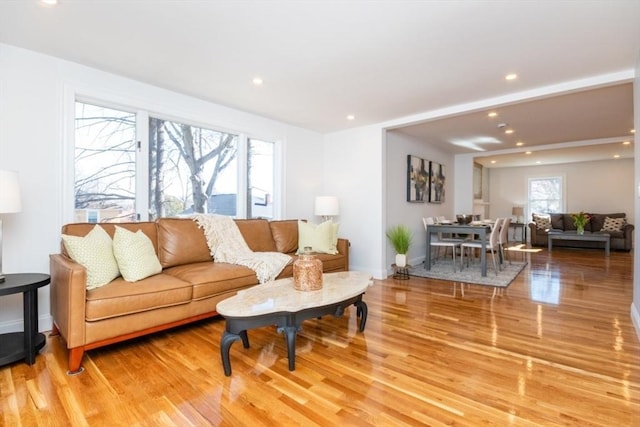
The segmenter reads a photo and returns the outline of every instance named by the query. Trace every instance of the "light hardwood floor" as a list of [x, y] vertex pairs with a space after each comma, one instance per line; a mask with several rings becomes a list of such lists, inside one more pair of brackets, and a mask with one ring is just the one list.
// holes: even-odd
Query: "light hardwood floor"
[[351, 308], [343, 317], [306, 321], [298, 337], [296, 371], [288, 372], [284, 338], [271, 327], [249, 331], [251, 349], [243, 349], [239, 342], [231, 346], [232, 377], [224, 377], [218, 348], [224, 321], [215, 319], [111, 347], [90, 351], [85, 357], [85, 372], [77, 376], [66, 376], [66, 352], [59, 337], [50, 337], [33, 367], [20, 362], [0, 369], [0, 424], [6, 426], [117, 426], [302, 425], [343, 426], [374, 425], [515, 425], [640, 426], [640, 345], [630, 319], [632, 295], [632, 254], [615, 252], [605, 259], [602, 250], [572, 250], [555, 248], [551, 257], [546, 250], [528, 254], [529, 264], [503, 295], [492, 298], [492, 288], [471, 285], [454, 296], [452, 283], [422, 279], [377, 281], [364, 298], [370, 310], [365, 333], [357, 332], [355, 309]]

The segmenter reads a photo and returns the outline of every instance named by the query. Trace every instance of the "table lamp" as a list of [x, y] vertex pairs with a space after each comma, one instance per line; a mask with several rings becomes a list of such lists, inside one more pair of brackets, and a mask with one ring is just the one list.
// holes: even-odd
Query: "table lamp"
[[329, 220], [333, 216], [339, 215], [339, 205], [337, 197], [331, 196], [317, 196], [315, 199], [315, 215], [322, 216], [324, 221]]
[[[0, 214], [21, 212], [21, 203], [18, 178], [18, 172], [12, 171], [0, 170]], [[5, 281], [5, 277], [2, 272], [2, 220], [0, 216], [0, 283]]]
[[514, 206], [512, 209], [512, 215], [516, 216], [516, 219], [518, 223], [522, 223], [521, 217], [523, 217], [524, 213], [523, 207]]

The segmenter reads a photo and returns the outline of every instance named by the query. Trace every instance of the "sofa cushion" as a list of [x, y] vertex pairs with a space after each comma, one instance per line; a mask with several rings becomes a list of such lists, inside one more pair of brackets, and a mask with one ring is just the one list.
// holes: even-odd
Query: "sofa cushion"
[[165, 268], [197, 262], [211, 261], [212, 258], [206, 240], [203, 230], [199, 228], [197, 223], [189, 218], [160, 218], [157, 220], [158, 228], [158, 255], [161, 265]]
[[173, 267], [164, 271], [164, 274], [167, 274], [189, 283], [193, 286], [193, 291], [192, 298], [195, 300], [206, 298], [240, 288], [258, 284], [258, 280], [254, 271], [246, 267], [227, 263], [210, 262], [205, 262]]
[[609, 214], [591, 214], [590, 224], [591, 222], [591, 231], [599, 231], [603, 228], [606, 217], [613, 218], [626, 218], [626, 213], [611, 213]]
[[616, 218], [606, 217], [603, 225], [600, 231], [607, 232], [621, 232], [623, 228], [626, 224], [626, 218]]
[[277, 250], [268, 221], [264, 219], [237, 219], [235, 221], [245, 241], [251, 250], [255, 252], [276, 252]]
[[298, 224], [297, 220], [281, 220], [277, 221], [270, 221], [269, 225], [271, 229], [272, 234], [276, 248], [276, 251], [288, 254], [296, 252], [298, 248]]
[[162, 267], [157, 256], [151, 240], [140, 230], [134, 233], [116, 225], [115, 227], [116, 231], [113, 239], [113, 253], [116, 259], [120, 273], [127, 282], [135, 282], [150, 276], [162, 272]]
[[562, 214], [552, 213], [551, 215], [550, 213], [551, 228], [554, 229], [560, 230], [564, 230], [564, 215]]
[[534, 224], [535, 223], [537, 231], [538, 230], [546, 230], [550, 228], [551, 228], [551, 221], [549, 216], [540, 214], [533, 213], [532, 216]]
[[86, 269], [86, 289], [94, 289], [106, 285], [114, 279], [120, 274], [116, 260], [114, 256], [112, 240], [108, 233], [99, 225], [95, 225], [87, 235], [82, 237], [70, 235], [62, 234], [62, 240], [67, 252], [71, 258]]
[[87, 321], [95, 321], [170, 306], [191, 302], [192, 294], [192, 285], [175, 277], [161, 273], [142, 280], [133, 285], [122, 278], [117, 278], [105, 286], [88, 291], [86, 297], [86, 309], [85, 316]]

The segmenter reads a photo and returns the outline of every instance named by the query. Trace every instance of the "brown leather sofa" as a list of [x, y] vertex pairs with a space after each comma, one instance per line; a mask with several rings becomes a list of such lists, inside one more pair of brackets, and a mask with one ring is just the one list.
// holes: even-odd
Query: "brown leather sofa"
[[[51, 312], [53, 319], [53, 335], [61, 335], [69, 349], [68, 364], [70, 373], [82, 372], [82, 359], [85, 351], [218, 315], [215, 308], [218, 302], [235, 294], [238, 290], [258, 284], [256, 273], [247, 267], [212, 261], [203, 231], [193, 219], [161, 218], [154, 222], [121, 223], [117, 225], [134, 232], [141, 230], [151, 239], [163, 269], [161, 273], [134, 283], [126, 282], [121, 276], [100, 288], [86, 290], [86, 269], [68, 257], [63, 244], [60, 254], [50, 254], [51, 290]], [[276, 251], [288, 254], [295, 260], [298, 247], [298, 220], [269, 221], [261, 219], [235, 220], [242, 235], [252, 251]], [[338, 238], [337, 255], [317, 254], [325, 272], [349, 271], [349, 241]], [[85, 236], [96, 224], [78, 223], [63, 226], [62, 234]], [[293, 266], [291, 261], [277, 277], [292, 277]], [[99, 224], [113, 237], [115, 231], [114, 224]]]
[[[542, 229], [538, 228], [535, 222], [530, 222], [529, 225], [532, 246], [542, 246], [547, 247], [548, 243], [548, 231], [569, 231], [575, 233], [576, 229], [571, 214], [567, 213], [549, 214], [551, 225], [551, 229]], [[621, 231], [607, 231], [606, 233], [610, 234], [610, 249], [617, 250], [630, 251], [632, 247], [632, 240], [634, 225], [627, 223]], [[596, 233], [601, 232], [606, 217], [615, 218], [626, 218], [626, 214], [622, 213], [602, 214], [589, 213], [591, 218], [585, 227], [585, 231]], [[602, 242], [563, 240], [554, 240], [553, 246], [566, 246], [588, 248], [602, 248]]]

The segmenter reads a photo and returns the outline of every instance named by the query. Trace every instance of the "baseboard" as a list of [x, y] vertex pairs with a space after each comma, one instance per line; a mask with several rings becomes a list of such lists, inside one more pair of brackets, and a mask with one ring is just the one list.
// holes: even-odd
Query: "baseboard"
[[633, 302], [631, 305], [630, 312], [633, 326], [634, 326], [639, 342], [640, 340], [640, 314], [638, 310], [638, 308]]
[[[22, 319], [14, 319], [0, 323], [0, 334], [15, 332], [22, 332], [24, 327]], [[52, 317], [49, 315], [38, 316], [38, 326], [39, 332], [50, 331], [52, 328]]]

